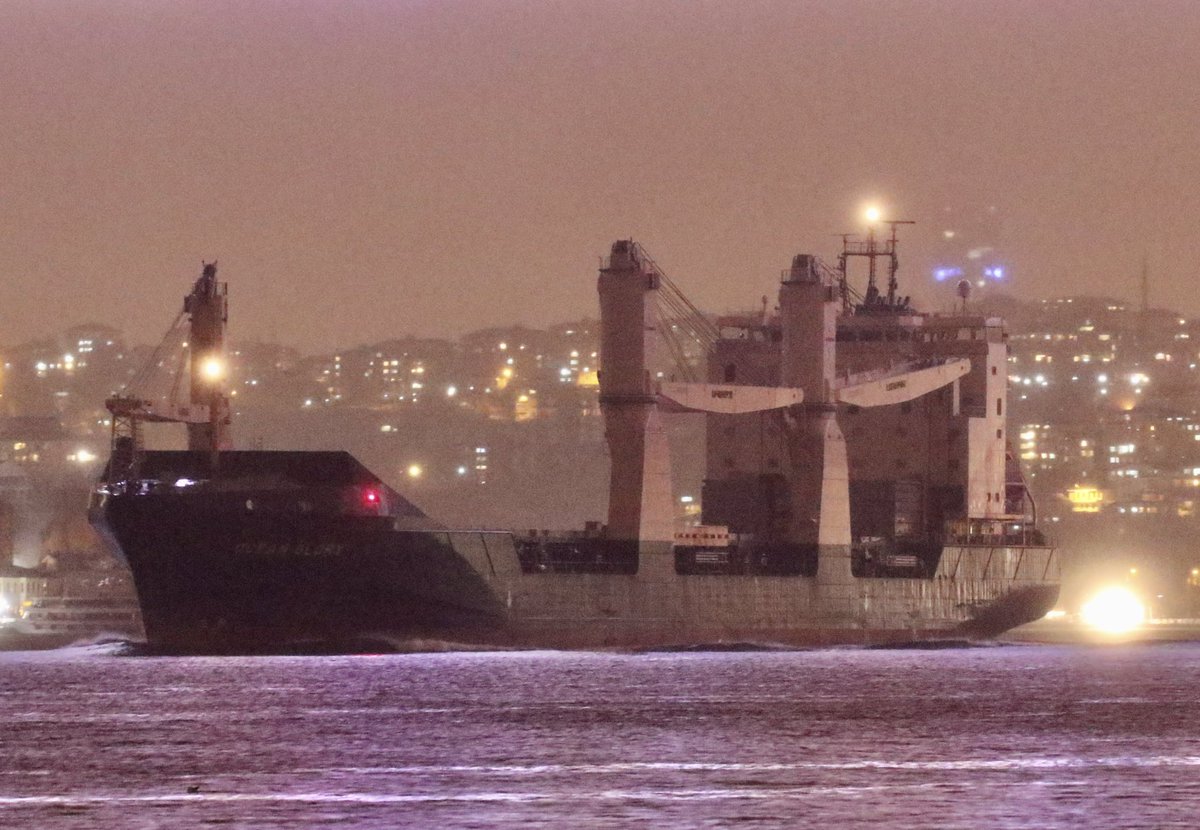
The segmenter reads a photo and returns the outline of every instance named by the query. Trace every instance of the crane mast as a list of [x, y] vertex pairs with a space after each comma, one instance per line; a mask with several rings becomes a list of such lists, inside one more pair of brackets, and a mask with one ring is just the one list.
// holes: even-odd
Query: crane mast
[[[224, 332], [228, 317], [227, 284], [217, 280], [216, 262], [204, 264], [202, 273], [184, 299], [183, 308], [145, 368], [120, 392], [106, 400], [106, 407], [112, 415], [112, 452], [109, 467], [109, 481], [121, 481], [136, 478], [143, 446], [142, 425], [146, 422], [184, 423], [187, 429], [189, 451], [210, 453], [210, 467], [216, 471], [220, 451], [230, 448], [230, 408], [224, 389], [226, 366], [224, 358]], [[187, 356], [188, 400], [180, 402], [178, 393], [182, 372], [177, 374], [165, 399], [154, 398], [146, 391], [156, 375], [162, 375], [172, 343]]]
[[184, 299], [184, 311], [188, 316], [190, 324], [188, 347], [190, 356], [189, 377], [189, 399], [193, 407], [207, 407], [207, 420], [186, 420], [188, 436], [188, 449], [194, 451], [208, 451], [214, 454], [230, 447], [229, 434], [229, 403], [222, 389], [225, 374], [224, 347], [224, 330], [228, 317], [226, 284], [216, 280], [216, 262], [205, 265], [191, 292]]

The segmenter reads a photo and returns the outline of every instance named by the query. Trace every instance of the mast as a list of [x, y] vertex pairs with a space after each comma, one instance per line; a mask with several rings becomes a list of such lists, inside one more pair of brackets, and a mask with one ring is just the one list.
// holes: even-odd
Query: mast
[[227, 320], [227, 285], [216, 280], [217, 265], [213, 262], [204, 265], [202, 273], [184, 300], [184, 312], [188, 315], [190, 326], [188, 345], [190, 358], [189, 381], [190, 392], [189, 399], [192, 404], [208, 407], [208, 420], [187, 423], [189, 450], [211, 452], [215, 469], [219, 451], [230, 447], [229, 428], [230, 421], [228, 401], [223, 392], [223, 382], [226, 372], [224, 353], [224, 331]]
[[[216, 262], [204, 264], [202, 273], [184, 299], [183, 308], [147, 364], [122, 391], [106, 400], [105, 405], [112, 415], [112, 451], [108, 472], [109, 482], [130, 481], [137, 478], [143, 447], [142, 424], [146, 422], [187, 424], [189, 450], [210, 453], [210, 471], [216, 473], [220, 451], [230, 448], [230, 408], [222, 386], [227, 371], [224, 356], [224, 331], [227, 320], [227, 285], [216, 280]], [[179, 374], [165, 399], [151, 393], [149, 388], [154, 377], [161, 374], [166, 356], [181, 349], [188, 358], [189, 393], [187, 402], [178, 401]]]
[[[875, 313], [907, 310], [908, 298], [899, 297], [897, 274], [899, 264], [897, 252], [898, 248], [897, 225], [916, 224], [910, 220], [882, 220], [891, 227], [890, 235], [880, 243], [875, 234], [876, 216], [868, 226], [866, 240], [856, 240], [849, 234], [843, 234], [843, 250], [839, 257], [839, 277], [843, 294], [847, 293], [848, 258], [859, 257], [868, 259], [868, 281], [862, 303], [856, 309], [858, 313]], [[877, 283], [877, 259], [881, 258], [888, 259], [888, 282], [886, 295], [882, 296]]]

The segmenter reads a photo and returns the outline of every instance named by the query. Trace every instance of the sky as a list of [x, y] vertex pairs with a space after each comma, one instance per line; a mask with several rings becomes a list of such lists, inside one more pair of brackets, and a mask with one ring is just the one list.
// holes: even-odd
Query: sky
[[155, 342], [205, 261], [216, 259], [231, 291], [231, 335], [238, 340], [271, 339], [311, 352], [406, 335], [451, 336], [490, 325], [542, 325], [594, 315], [597, 260], [617, 238], [637, 238], [698, 306], [717, 312], [749, 308], [775, 293], [780, 271], [801, 250], [835, 259], [841, 232], [860, 230], [863, 205], [876, 201], [889, 217], [916, 221], [902, 230], [902, 289], [933, 307], [948, 303], [929, 278], [951, 229], [983, 216], [1012, 292], [1026, 298], [1096, 292], [1136, 300], [1143, 257], [1150, 268], [1152, 304], [1199, 315], [1200, 222], [1200, 3], [1193, 0], [697, 2], [517, 2], [314, 0], [246, 2], [4, 0], [0, 19], [0, 344], [14, 344], [90, 320], [118, 326], [135, 342]]

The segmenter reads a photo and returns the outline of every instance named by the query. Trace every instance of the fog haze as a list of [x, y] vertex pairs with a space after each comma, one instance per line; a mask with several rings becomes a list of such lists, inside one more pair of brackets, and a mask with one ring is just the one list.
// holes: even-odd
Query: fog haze
[[452, 335], [491, 324], [543, 324], [595, 313], [595, 259], [619, 236], [639, 238], [698, 305], [716, 311], [753, 306], [797, 250], [835, 255], [838, 232], [855, 230], [861, 204], [877, 199], [891, 216], [919, 222], [905, 234], [906, 289], [934, 304], [927, 275], [946, 224], [990, 208], [1002, 233], [1012, 290], [1024, 297], [1103, 292], [1134, 300], [1143, 255], [1153, 276], [1152, 303], [1200, 314], [1200, 298], [1192, 288], [1200, 204], [1200, 3], [1118, 2], [523, 3], [401, 2], [194, 3], [8, 1], [0, 9], [0, 271], [5, 286], [0, 343], [15, 343], [86, 319], [112, 323], [142, 342], [156, 340], [202, 260], [217, 258], [236, 298], [231, 332], [242, 339], [271, 338], [312, 350], [408, 333]]

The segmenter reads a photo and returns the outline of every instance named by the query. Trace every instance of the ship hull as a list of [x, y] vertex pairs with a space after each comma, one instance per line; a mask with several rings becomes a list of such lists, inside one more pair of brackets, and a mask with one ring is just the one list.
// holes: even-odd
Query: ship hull
[[888, 643], [950, 638], [988, 637], [1043, 616], [1058, 599], [1057, 562], [1051, 547], [1002, 545], [947, 546], [933, 575], [926, 578], [858, 578], [829, 581], [821, 576], [744, 574], [726, 575], [677, 573], [671, 551], [642, 547], [632, 573], [554, 573], [523, 566], [513, 536], [498, 532], [407, 530], [388, 516], [306, 516], [244, 508], [255, 500], [242, 493], [228, 499], [205, 495], [108, 495], [93, 506], [93, 520], [128, 564], [136, 586], [149, 644], [159, 650], [184, 653], [231, 653], [273, 651], [307, 646], [350, 649], [416, 641], [504, 647], [559, 648], [648, 648], [743, 642], [800, 646]]

